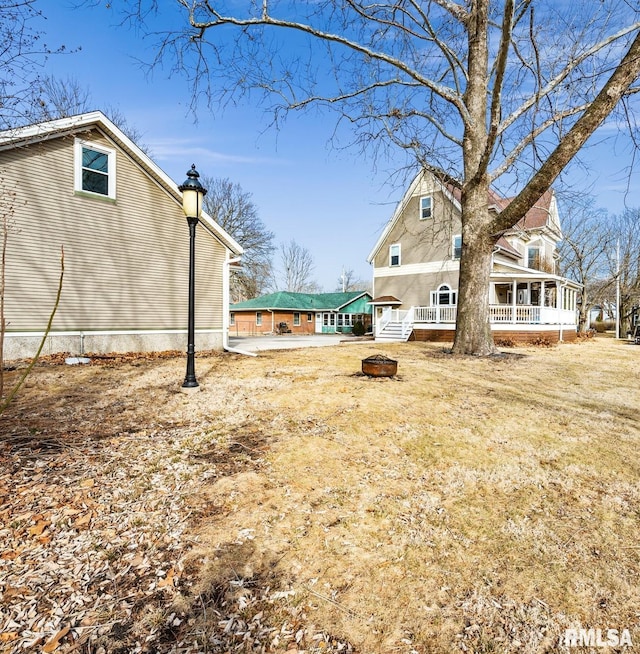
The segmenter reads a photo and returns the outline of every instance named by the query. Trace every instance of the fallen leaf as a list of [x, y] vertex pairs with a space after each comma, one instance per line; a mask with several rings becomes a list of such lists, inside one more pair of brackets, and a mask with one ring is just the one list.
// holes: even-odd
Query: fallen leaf
[[44, 645], [42, 651], [47, 653], [55, 651], [59, 646], [61, 641], [70, 631], [70, 627], [66, 627], [61, 630], [49, 641]]
[[44, 530], [50, 525], [50, 521], [44, 520], [38, 520], [38, 522], [27, 530], [30, 535], [40, 536]]
[[173, 585], [173, 581], [175, 573], [174, 567], [167, 572], [166, 576], [158, 581], [157, 587], [160, 588]]
[[74, 521], [74, 527], [78, 527], [86, 525], [90, 523], [93, 517], [93, 513], [94, 512], [90, 511], [80, 516]]

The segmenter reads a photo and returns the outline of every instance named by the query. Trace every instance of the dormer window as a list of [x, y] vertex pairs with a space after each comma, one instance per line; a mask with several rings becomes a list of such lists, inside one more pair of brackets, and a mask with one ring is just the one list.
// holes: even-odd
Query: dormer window
[[540, 269], [541, 259], [541, 252], [539, 247], [527, 247], [527, 267], [538, 270]]
[[75, 142], [75, 191], [108, 198], [115, 199], [115, 170], [116, 156], [115, 151], [98, 144], [82, 141], [78, 139]]
[[424, 220], [432, 218], [432, 197], [430, 196], [420, 197], [420, 220]]

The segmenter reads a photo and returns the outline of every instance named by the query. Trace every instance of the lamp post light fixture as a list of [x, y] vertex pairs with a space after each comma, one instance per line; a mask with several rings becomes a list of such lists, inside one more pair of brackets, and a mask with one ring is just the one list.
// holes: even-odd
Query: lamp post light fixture
[[203, 197], [208, 192], [199, 181], [199, 174], [193, 164], [187, 174], [187, 180], [177, 188], [182, 192], [183, 210], [188, 222], [190, 238], [189, 271], [188, 325], [187, 363], [185, 380], [182, 385], [182, 390], [186, 392], [198, 390], [199, 386], [195, 374], [195, 232], [202, 210]]

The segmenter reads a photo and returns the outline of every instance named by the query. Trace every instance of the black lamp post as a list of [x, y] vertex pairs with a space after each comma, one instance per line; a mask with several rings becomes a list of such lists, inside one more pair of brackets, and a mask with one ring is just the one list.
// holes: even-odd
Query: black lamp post
[[193, 164], [187, 174], [187, 180], [177, 188], [182, 192], [183, 204], [183, 210], [186, 216], [189, 228], [190, 240], [189, 278], [188, 334], [187, 363], [185, 380], [182, 385], [182, 389], [195, 389], [199, 387], [195, 374], [195, 232], [202, 210], [202, 202], [207, 190], [198, 182], [199, 174]]

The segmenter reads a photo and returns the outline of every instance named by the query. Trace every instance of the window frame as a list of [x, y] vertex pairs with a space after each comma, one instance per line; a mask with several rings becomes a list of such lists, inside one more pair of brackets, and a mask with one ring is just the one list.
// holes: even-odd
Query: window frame
[[[419, 205], [419, 220], [428, 220], [433, 218], [433, 196], [431, 195], [420, 196]], [[422, 203], [426, 200], [430, 201], [429, 202], [428, 211], [428, 215], [425, 215], [425, 208]]]
[[300, 326], [301, 324], [301, 316], [300, 312], [293, 312], [293, 326]]
[[[397, 267], [401, 266], [401, 243], [393, 243], [395, 244], [390, 244], [389, 249], [389, 267]], [[397, 250], [397, 263], [393, 263], [394, 257], [393, 252], [395, 247]]]
[[[535, 270], [540, 270], [542, 259], [542, 247], [539, 245], [527, 245], [527, 256], [526, 267]], [[537, 265], [531, 265], [532, 261], [531, 253], [534, 251], [537, 253], [534, 262]]]
[[234, 312], [230, 312], [230, 326], [234, 326], [235, 324], [235, 314]]
[[[104, 198], [112, 200], [116, 200], [116, 150], [97, 143], [76, 138], [74, 142], [74, 192], [91, 197], [100, 198]], [[83, 188], [83, 149], [91, 150], [107, 156], [107, 194], [89, 190]], [[103, 174], [99, 171], [93, 171]]]
[[[457, 306], [457, 295], [458, 291], [453, 289], [448, 283], [444, 283], [439, 285], [437, 289], [431, 292], [431, 306]], [[440, 298], [446, 294], [448, 297], [448, 303], [441, 303]]]
[[[452, 260], [460, 260], [462, 251], [462, 234], [457, 234], [452, 236]], [[460, 243], [458, 247], [456, 247], [456, 241], [458, 238]]]
[[256, 326], [262, 326], [262, 312], [260, 311], [256, 311], [255, 316], [255, 322]]

